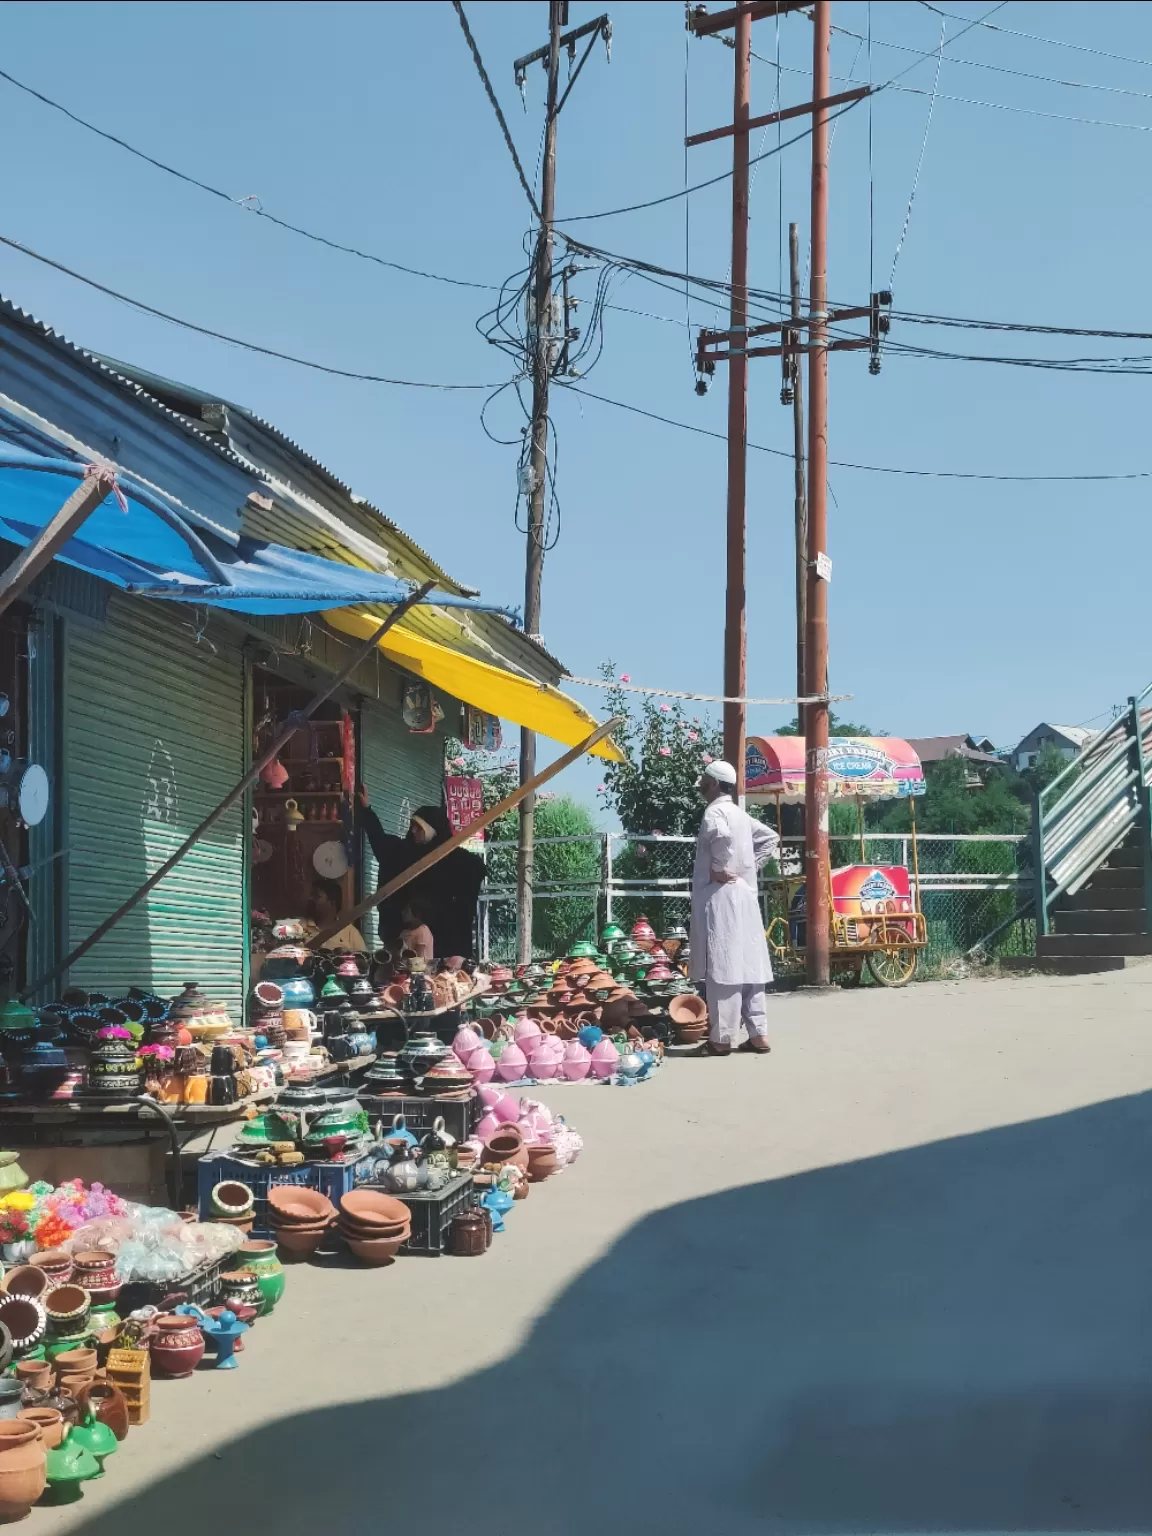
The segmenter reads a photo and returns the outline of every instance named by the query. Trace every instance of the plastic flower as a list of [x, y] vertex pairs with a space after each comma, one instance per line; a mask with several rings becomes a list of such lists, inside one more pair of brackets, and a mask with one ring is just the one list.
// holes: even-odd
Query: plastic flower
[[0, 1202], [0, 1207], [10, 1210], [25, 1212], [31, 1211], [37, 1204], [36, 1196], [26, 1190], [16, 1190], [5, 1196]]
[[605, 792], [606, 786], [603, 784], [599, 784], [596, 788], [596, 793], [601, 793]]
[[27, 1212], [19, 1209], [8, 1208], [0, 1210], [0, 1242], [15, 1242], [27, 1237], [29, 1233], [29, 1218]]
[[619, 681], [627, 683], [631, 681], [631, 675], [626, 673], [622, 673]]
[[658, 748], [658, 754], [663, 757], [667, 757], [671, 756], [671, 748], [665, 745], [663, 745]]
[[714, 760], [712, 756], [707, 753], [702, 753], [702, 759], [705, 765], [710, 764]]
[[[142, 1047], [139, 1052], [139, 1056], [164, 1061], [172, 1060], [174, 1056], [174, 1048], [168, 1045], [161, 1044], [157, 1045], [147, 1045]], [[99, 1186], [93, 1185], [94, 1189]]]
[[128, 1029], [120, 1026], [107, 1026], [100, 1029], [97, 1033], [97, 1038], [104, 1040], [132, 1040], [132, 1035]]
[[51, 1249], [59, 1246], [71, 1238], [73, 1230], [72, 1225], [54, 1212], [48, 1211], [42, 1215], [36, 1225], [34, 1235], [38, 1247], [42, 1249]]
[[663, 703], [659, 705], [659, 711], [666, 713], [670, 712], [670, 706]]
[[693, 742], [698, 740], [698, 732], [693, 730], [688, 730], [688, 739]]

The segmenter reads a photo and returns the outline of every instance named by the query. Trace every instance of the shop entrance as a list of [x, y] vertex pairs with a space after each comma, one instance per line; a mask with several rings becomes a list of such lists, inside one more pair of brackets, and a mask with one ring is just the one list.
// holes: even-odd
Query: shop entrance
[[[274, 921], [310, 917], [316, 880], [333, 881], [340, 889], [342, 908], [356, 900], [354, 793], [357, 780], [357, 718], [337, 702], [329, 700], [295, 734], [277, 758], [263, 772], [253, 792], [254, 809], [251, 866], [251, 907]], [[313, 692], [261, 666], [253, 669], [254, 755], [261, 755], [281, 731], [290, 714], [308, 704]], [[253, 961], [263, 946], [259, 932], [253, 932]]]

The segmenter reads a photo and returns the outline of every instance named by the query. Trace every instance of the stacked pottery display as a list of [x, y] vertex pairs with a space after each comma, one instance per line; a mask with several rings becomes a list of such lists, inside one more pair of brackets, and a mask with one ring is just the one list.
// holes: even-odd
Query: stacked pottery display
[[376, 1190], [358, 1189], [347, 1193], [341, 1198], [337, 1229], [351, 1252], [363, 1262], [377, 1265], [391, 1262], [410, 1236], [411, 1218], [409, 1210], [403, 1201]]
[[330, 1200], [317, 1191], [288, 1184], [270, 1186], [267, 1197], [268, 1217], [281, 1253], [296, 1259], [307, 1257], [317, 1250], [335, 1219], [336, 1211]]
[[136, 1045], [129, 1031], [123, 1025], [100, 1029], [97, 1035], [97, 1042], [91, 1053], [87, 1076], [87, 1091], [93, 1097], [106, 1102], [119, 1102], [137, 1097], [143, 1090], [144, 1074], [137, 1055]]
[[95, 1307], [105, 1307], [115, 1302], [121, 1288], [121, 1283], [116, 1267], [115, 1254], [100, 1250], [85, 1250], [73, 1254], [73, 1277], [78, 1285], [87, 1290]]
[[705, 1000], [694, 994], [682, 994], [669, 999], [668, 1012], [677, 1044], [686, 1046], [701, 1043], [708, 1031], [708, 1008]]

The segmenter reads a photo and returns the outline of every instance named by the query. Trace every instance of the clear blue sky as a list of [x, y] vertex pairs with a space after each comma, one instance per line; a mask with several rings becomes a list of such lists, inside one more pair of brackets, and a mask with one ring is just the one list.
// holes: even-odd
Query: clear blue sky
[[[449, 4], [6, 4], [4, 68], [162, 159], [282, 216], [411, 266], [497, 284], [519, 266], [528, 208]], [[1152, 677], [1147, 632], [1148, 481], [1061, 485], [913, 479], [841, 469], [831, 472], [831, 681], [851, 717], [901, 735], [975, 731], [1009, 744], [1041, 718], [1077, 724]], [[1059, 120], [1070, 116], [1152, 126], [1152, 66], [1100, 55], [1152, 60], [1152, 7], [1021, 3], [997, 11], [995, 23], [1100, 50], [1083, 53], [977, 27], [946, 51], [919, 187], [894, 284], [898, 307], [948, 314], [1147, 330], [1149, 133]], [[311, 245], [150, 168], [0, 81], [5, 168], [1, 231], [153, 305], [245, 338], [352, 369], [449, 382], [502, 381], [511, 368], [473, 329], [489, 295], [388, 271]], [[5, 248], [0, 254], [1, 291], [78, 342], [237, 399], [271, 420], [397, 520], [452, 571], [496, 598], [522, 601], [523, 538], [513, 528], [515, 452], [491, 444], [477, 422], [481, 395], [407, 390], [332, 379], [200, 338], [140, 315]], [[562, 533], [545, 571], [544, 637], [575, 674], [591, 675], [606, 656], [646, 684], [720, 692], [725, 470], [724, 445], [557, 392]], [[832, 457], [924, 469], [1062, 473], [1152, 469], [1147, 381], [894, 357], [871, 379], [863, 355], [832, 359]], [[561, 119], [558, 212], [562, 218], [656, 197], [684, 186], [684, 7], [669, 3], [615, 4], [612, 62], [592, 56]], [[613, 301], [677, 323], [610, 311], [604, 353], [588, 388], [722, 433], [727, 383], [695, 397], [682, 298], [634, 279], [614, 288]], [[787, 460], [751, 454], [749, 486], [749, 691], [773, 696], [792, 692], [791, 470]], [[872, 111], [876, 286], [887, 282], [924, 134], [936, 63], [925, 60], [877, 100]], [[833, 147], [830, 291], [855, 302], [869, 287], [868, 107], [840, 120]], [[537, 167], [544, 75], [531, 72], [526, 115], [512, 83], [511, 59], [545, 40], [547, 5], [471, 2], [468, 13], [527, 165]], [[753, 191], [752, 281], [774, 290], [779, 280], [778, 209], [808, 230], [808, 144], [760, 164]], [[571, 227], [604, 247], [679, 268], [685, 257], [684, 203]], [[872, 7], [872, 79], [884, 81], [915, 59], [880, 42], [934, 51], [940, 19], [920, 4], [879, 0]], [[896, 328], [898, 338], [950, 348], [1058, 356], [1152, 351], [1148, 345]], [[686, 49], [691, 130], [731, 119], [731, 53], [702, 40]], [[690, 198], [691, 269], [725, 278], [730, 191], [726, 182]], [[782, 450], [792, 442], [775, 359], [753, 366], [750, 437]], [[800, 16], [780, 25], [784, 101], [806, 100], [812, 29]], [[868, 79], [868, 51], [843, 34], [834, 41], [833, 73]], [[731, 156], [723, 143], [690, 151], [693, 182], [724, 171]], [[772, 107], [775, 68], [754, 61], [754, 111]], [[833, 20], [864, 33], [868, 6], [844, 0]], [[754, 27], [756, 52], [775, 58], [776, 23]], [[791, 711], [755, 708], [749, 728], [768, 732]], [[511, 405], [493, 410], [492, 427], [511, 436], [519, 425]], [[1014, 71], [1109, 87], [1108, 91], [1041, 83]], [[990, 8], [958, 1], [945, 9], [980, 17]], [[598, 12], [573, 3], [573, 25]]]

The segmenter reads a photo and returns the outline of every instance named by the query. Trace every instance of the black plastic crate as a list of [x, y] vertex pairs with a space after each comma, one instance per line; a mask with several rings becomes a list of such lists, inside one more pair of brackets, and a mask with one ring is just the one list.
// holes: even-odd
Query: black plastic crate
[[424, 1191], [396, 1196], [408, 1206], [411, 1213], [411, 1236], [400, 1252], [404, 1254], [439, 1256], [444, 1252], [451, 1222], [459, 1214], [477, 1203], [478, 1195], [471, 1172], [456, 1174], [451, 1181], [438, 1191]]
[[117, 1312], [124, 1317], [131, 1311], [147, 1306], [155, 1306], [169, 1309], [176, 1304], [187, 1303], [205, 1308], [216, 1304], [222, 1291], [221, 1275], [234, 1260], [230, 1254], [223, 1259], [205, 1264], [184, 1277], [161, 1282], [140, 1281], [124, 1283], [117, 1298]]
[[480, 1117], [478, 1096], [474, 1093], [468, 1100], [446, 1100], [422, 1096], [398, 1098], [374, 1096], [368, 1093], [360, 1093], [357, 1097], [373, 1125], [378, 1118], [382, 1123], [385, 1137], [395, 1116], [403, 1114], [408, 1130], [419, 1137], [431, 1130], [435, 1118], [443, 1116], [447, 1133], [457, 1141], [466, 1140]]

